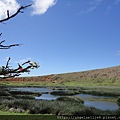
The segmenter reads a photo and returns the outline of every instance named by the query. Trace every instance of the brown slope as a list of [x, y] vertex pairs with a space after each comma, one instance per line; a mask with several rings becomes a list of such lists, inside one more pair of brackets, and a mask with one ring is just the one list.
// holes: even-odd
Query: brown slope
[[32, 77], [27, 77], [13, 78], [15, 79], [11, 78], [6, 80], [7, 81], [21, 81], [28, 82], [26, 81], [33, 82], [40, 82], [46, 84], [52, 84], [59, 85], [59, 84], [63, 85], [63, 84], [65, 85], [73, 83], [74, 85], [77, 84], [75, 85], [82, 84], [95, 84], [108, 85], [106, 84], [110, 83], [110, 85], [120, 85], [120, 66], [116, 66], [114, 67], [99, 69], [91, 70], [79, 72], [66, 73], [62, 74], [55, 74], [42, 76]]
[[114, 78], [120, 78], [120, 66], [116, 66], [116, 67], [105, 68], [101, 69], [89, 70], [88, 71], [76, 72], [63, 74], [59, 74], [59, 76], [64, 78], [64, 79], [68, 77], [71, 77], [69, 78], [74, 79], [75, 77], [76, 81], [78, 79], [83, 79], [81, 78], [88, 79], [88, 80], [92, 78], [94, 79], [97, 78], [109, 78], [107, 79]]

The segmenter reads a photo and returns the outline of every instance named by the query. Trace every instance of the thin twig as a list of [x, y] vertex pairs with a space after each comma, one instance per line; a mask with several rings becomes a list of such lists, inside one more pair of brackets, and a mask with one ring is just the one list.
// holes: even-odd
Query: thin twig
[[4, 40], [0, 42], [0, 49], [8, 49], [15, 46], [19, 46], [23, 44], [13, 44], [5, 46], [6, 45], [2, 45], [3, 41], [4, 42], [6, 41]]
[[[7, 15], [7, 18], [0, 20], [0, 22], [4, 22], [16, 16], [18, 15], [16, 14], [23, 13], [21, 10], [23, 10], [28, 7], [32, 5], [33, 4], [28, 4], [30, 5], [22, 6], [15, 12], [17, 13], [14, 13], [14, 14], [10, 16], [11, 15]], [[7, 14], [9, 12], [7, 9]]]

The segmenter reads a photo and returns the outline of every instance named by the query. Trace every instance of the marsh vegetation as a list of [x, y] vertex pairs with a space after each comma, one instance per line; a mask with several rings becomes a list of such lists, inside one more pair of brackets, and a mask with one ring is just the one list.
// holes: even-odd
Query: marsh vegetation
[[[44, 114], [63, 115], [119, 115], [120, 113], [120, 108], [119, 108], [116, 110], [101, 110], [94, 107], [89, 107], [84, 105], [84, 99], [79, 96], [77, 96], [77, 94], [82, 93], [102, 95], [113, 96], [113, 98], [103, 98], [99, 99], [99, 100], [103, 101], [103, 100], [115, 102], [119, 105], [120, 105], [119, 88], [111, 88], [102, 87], [96, 88], [90, 87], [66, 87], [47, 87], [50, 88], [54, 91], [52, 91], [48, 94], [55, 95], [60, 95], [59, 97], [54, 100], [49, 100], [35, 99], [35, 96], [40, 96], [46, 92], [42, 91], [44, 92], [33, 91], [35, 92], [25, 91], [13, 91], [11, 87], [0, 87], [0, 111], [9, 112], [9, 114], [12, 113], [31, 114]], [[99, 98], [93, 98], [89, 100], [93, 101], [98, 100], [98, 99]], [[97, 92], [95, 93], [94, 91], [96, 90]]]

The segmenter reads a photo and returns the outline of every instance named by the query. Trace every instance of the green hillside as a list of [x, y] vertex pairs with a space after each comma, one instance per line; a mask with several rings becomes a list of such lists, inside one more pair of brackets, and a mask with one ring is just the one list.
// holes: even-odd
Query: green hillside
[[54, 74], [42, 76], [30, 77], [21, 77], [17, 78], [1, 79], [0, 82], [1, 85], [28, 85], [32, 86], [36, 85], [43, 86], [75, 86], [120, 86], [120, 66], [116, 66], [116, 67], [105, 68], [101, 69], [89, 70], [88, 71], [76, 72], [60, 74]]

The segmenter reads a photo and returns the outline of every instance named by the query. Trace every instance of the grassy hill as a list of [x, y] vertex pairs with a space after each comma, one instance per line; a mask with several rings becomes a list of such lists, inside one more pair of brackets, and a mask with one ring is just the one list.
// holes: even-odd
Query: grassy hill
[[116, 66], [114, 67], [99, 69], [91, 70], [79, 72], [68, 73], [62, 74], [54, 74], [42, 76], [31, 77], [27, 77], [11, 78], [4, 80], [0, 80], [0, 84], [3, 85], [43, 85], [41, 86], [45, 85], [50, 86], [48, 85], [57, 86], [62, 86], [60, 85], [69, 86], [120, 86], [120, 66]]

